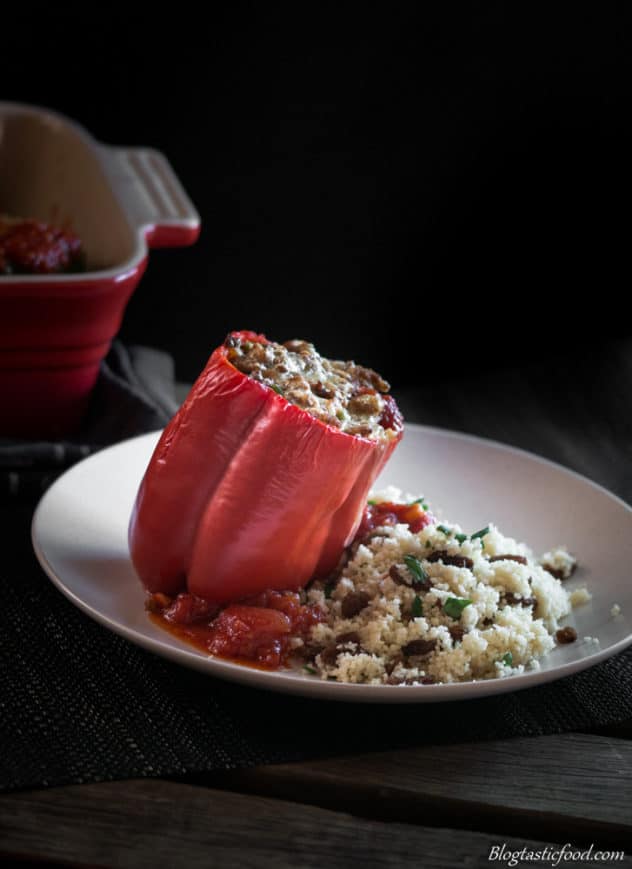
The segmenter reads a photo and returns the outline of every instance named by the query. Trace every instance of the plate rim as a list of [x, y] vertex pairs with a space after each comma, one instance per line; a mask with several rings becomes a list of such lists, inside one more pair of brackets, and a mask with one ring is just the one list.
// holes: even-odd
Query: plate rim
[[[292, 670], [269, 671], [205, 655], [168, 634], [169, 640], [148, 636], [114, 619], [85, 601], [57, 574], [38, 539], [38, 529], [52, 493], [80, 467], [108, 453], [123, 449], [144, 440], [156, 444], [162, 430], [155, 430], [119, 441], [87, 456], [64, 471], [41, 497], [34, 511], [31, 523], [31, 541], [37, 560], [50, 581], [77, 608], [99, 624], [135, 645], [174, 663], [191, 668], [210, 676], [260, 689], [337, 702], [393, 703], [454, 702], [519, 691], [554, 682], [594, 666], [623, 651], [632, 644], [632, 633], [604, 649], [595, 650], [579, 659], [561, 664], [549, 670], [531, 670], [514, 676], [428, 685], [408, 685], [396, 686], [343, 683], [303, 676]], [[580, 473], [557, 462], [525, 449], [470, 433], [416, 423], [406, 423], [404, 433], [408, 429], [452, 439], [465, 440], [511, 454], [517, 454], [570, 476], [595, 489], [632, 514], [632, 506], [601, 484]]]

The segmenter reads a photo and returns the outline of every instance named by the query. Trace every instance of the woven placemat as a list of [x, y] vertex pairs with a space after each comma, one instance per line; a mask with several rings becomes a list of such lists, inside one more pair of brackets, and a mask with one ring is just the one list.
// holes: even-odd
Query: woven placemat
[[[150, 776], [175, 776], [344, 753], [382, 750], [441, 742], [461, 742], [593, 729], [632, 717], [632, 648], [590, 670], [538, 688], [474, 701], [410, 706], [387, 706], [334, 703], [275, 694], [231, 684], [174, 665], [138, 648], [91, 621], [62, 597], [40, 569], [31, 550], [29, 527], [33, 504], [27, 502], [24, 487], [13, 485], [13, 497], [5, 497], [2, 518], [5, 544], [0, 574], [0, 788], [5, 790]], [[124, 383], [118, 385], [126, 397], [125, 427], [134, 418], [137, 432], [169, 412], [169, 402], [161, 409], [140, 390], [139, 408]], [[47, 447], [41, 445], [31, 453], [30, 473], [43, 485], [46, 461]], [[99, 431], [109, 430], [109, 441], [117, 434], [110, 415]], [[8, 465], [11, 445], [6, 444], [4, 473], [15, 473]], [[84, 454], [105, 444], [84, 442]], [[31, 444], [21, 451], [13, 445], [13, 455], [24, 458]], [[65, 456], [75, 457], [70, 446]]]
[[472, 701], [412, 706], [359, 705], [303, 699], [233, 685], [177, 666], [140, 649], [101, 627], [72, 606], [45, 577], [31, 554], [28, 538], [16, 528], [12, 545], [16, 567], [2, 570], [0, 620], [0, 785], [4, 790], [149, 776], [172, 776], [343, 753], [379, 750], [441, 742], [468, 741], [591, 729], [628, 718], [632, 712], [632, 649], [582, 673], [535, 689]]

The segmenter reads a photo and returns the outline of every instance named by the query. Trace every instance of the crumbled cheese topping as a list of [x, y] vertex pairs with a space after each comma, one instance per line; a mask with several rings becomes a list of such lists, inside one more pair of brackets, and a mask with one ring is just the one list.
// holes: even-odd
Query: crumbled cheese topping
[[283, 345], [272, 342], [266, 344], [228, 336], [228, 360], [240, 371], [272, 387], [292, 403], [306, 410], [319, 419], [347, 433], [375, 439], [387, 435], [381, 421], [386, 402], [384, 396], [391, 387], [376, 372], [350, 361], [330, 360], [322, 357], [311, 343], [297, 340], [289, 341]]

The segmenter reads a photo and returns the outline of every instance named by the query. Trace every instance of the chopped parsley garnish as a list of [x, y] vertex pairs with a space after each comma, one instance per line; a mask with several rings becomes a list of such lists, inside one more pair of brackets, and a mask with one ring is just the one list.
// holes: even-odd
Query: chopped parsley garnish
[[416, 504], [422, 504], [422, 506], [425, 506], [423, 502], [424, 502], [424, 498], [423, 496], [413, 501], [408, 506], [412, 506]]
[[513, 665], [513, 656], [511, 651], [509, 651], [503, 656], [502, 661], [503, 664], [510, 667]]
[[458, 533], [454, 535], [456, 539], [459, 543], [460, 544], [464, 543], [467, 539], [467, 534]]
[[336, 411], [336, 416], [340, 421], [344, 421], [346, 419], [346, 415], [344, 409], [340, 409]]
[[330, 599], [333, 590], [335, 585], [335, 583], [331, 582], [324, 584], [324, 595], [326, 599]]
[[429, 540], [427, 540], [425, 544], [426, 548], [431, 548], [432, 546], [432, 542]]
[[418, 581], [425, 582], [428, 580], [428, 576], [418, 559], [412, 555], [405, 555], [403, 559], [408, 569]]
[[445, 602], [443, 608], [445, 613], [452, 618], [459, 619], [464, 609], [472, 603], [472, 601], [468, 599], [448, 598]]
[[278, 394], [282, 396], [284, 394], [282, 390], [279, 386], [275, 384], [271, 384], [271, 389], [272, 389]]
[[411, 610], [413, 618], [421, 617], [423, 614], [423, 607], [421, 599], [417, 594], [413, 601]]
[[311, 674], [317, 674], [317, 670], [310, 666], [306, 665], [302, 668], [306, 671]]
[[370, 506], [376, 506], [378, 502], [374, 500], [368, 500], [367, 503]]
[[489, 526], [486, 527], [476, 532], [470, 536], [470, 540], [481, 539], [488, 534], [490, 530]]
[[443, 525], [439, 525], [438, 524], [437, 529], [447, 536], [450, 536], [452, 533], [452, 529], [449, 528]]

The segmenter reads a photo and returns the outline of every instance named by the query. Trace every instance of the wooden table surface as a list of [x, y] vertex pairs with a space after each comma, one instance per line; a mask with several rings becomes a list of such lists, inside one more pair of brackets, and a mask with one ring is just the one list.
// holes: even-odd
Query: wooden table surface
[[[576, 733], [471, 744], [417, 747], [412, 749], [338, 758], [192, 776], [185, 780], [138, 780], [62, 787], [7, 794], [0, 797], [0, 857], [23, 865], [179, 867], [213, 866], [224, 867], [445, 867], [494, 865], [488, 855], [504, 845], [506, 855], [495, 864], [508, 865], [507, 850], [540, 849], [568, 844], [585, 849], [632, 852], [632, 715], [628, 720], [594, 733]], [[593, 347], [538, 363], [538, 341], [552, 340], [543, 334], [519, 352], [499, 342], [499, 351], [515, 354], [502, 374], [460, 378], [447, 383], [436, 376], [425, 387], [401, 392], [401, 404], [409, 419], [484, 435], [526, 448], [568, 465], [632, 501], [631, 427], [632, 349], [629, 342]], [[594, 865], [632, 866], [632, 856], [602, 861]], [[547, 859], [535, 865], [555, 865]]]

